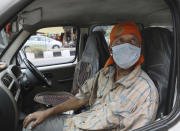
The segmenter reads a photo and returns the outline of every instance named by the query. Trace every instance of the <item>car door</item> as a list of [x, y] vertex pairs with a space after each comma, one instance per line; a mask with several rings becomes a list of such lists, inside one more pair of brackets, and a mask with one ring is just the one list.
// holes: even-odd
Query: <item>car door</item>
[[[45, 30], [41, 30], [41, 32], [36, 34], [36, 37], [40, 38], [44, 38], [46, 37], [47, 39], [43, 41], [41, 40], [39, 44], [37, 41], [36, 45], [34, 44], [30, 47], [25, 49], [25, 53], [27, 58], [51, 81], [52, 85], [50, 88], [46, 88], [38, 86], [33, 88], [32, 92], [33, 94], [34, 95], [41, 92], [46, 91], [65, 91], [69, 92], [71, 91], [74, 73], [75, 68], [76, 64], [76, 47], [67, 46], [69, 45], [65, 34], [63, 38], [64, 40], [62, 41], [66, 41], [67, 44], [61, 47], [62, 48], [57, 48], [53, 49], [46, 46], [48, 38], [50, 39], [54, 39], [48, 42], [50, 43], [54, 41], [59, 41], [60, 44], [62, 42], [51, 37], [53, 35], [58, 35], [54, 32], [49, 32], [50, 29], [43, 29]], [[73, 37], [69, 39], [75, 40], [77, 44], [77, 34], [75, 31], [74, 33], [71, 31]], [[21, 65], [22, 70], [26, 68], [24, 64], [22, 62]], [[64, 27], [61, 27], [61, 33], [65, 33]], [[74, 30], [73, 26], [70, 30]], [[22, 46], [26, 48], [26, 45]], [[76, 38], [72, 38], [74, 37], [74, 34]], [[33, 97], [29, 98], [32, 99]]]

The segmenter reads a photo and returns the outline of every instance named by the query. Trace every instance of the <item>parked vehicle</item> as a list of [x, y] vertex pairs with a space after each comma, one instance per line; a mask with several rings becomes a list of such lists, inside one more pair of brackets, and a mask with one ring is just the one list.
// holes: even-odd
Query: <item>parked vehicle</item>
[[62, 47], [62, 43], [61, 42], [51, 38], [45, 36], [35, 35], [36, 36], [31, 36], [24, 45], [24, 48], [35, 46], [40, 46], [44, 47], [48, 49], [57, 49], [61, 47]]

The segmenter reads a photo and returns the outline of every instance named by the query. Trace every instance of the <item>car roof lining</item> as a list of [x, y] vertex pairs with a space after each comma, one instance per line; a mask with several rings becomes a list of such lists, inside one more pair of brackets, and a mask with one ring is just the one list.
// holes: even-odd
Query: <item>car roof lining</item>
[[[87, 26], [95, 24], [107, 24], [118, 23], [124, 21], [134, 21], [137, 23], [141, 23], [147, 26], [155, 25], [172, 26], [172, 20], [171, 13], [167, 5], [164, 0], [150, 0], [35, 0], [20, 13], [25, 16], [27, 15], [22, 13], [25, 12], [30, 12], [36, 9], [41, 9], [41, 16], [37, 14], [35, 18], [39, 19], [38, 16], [41, 17], [39, 21], [35, 23], [30, 22], [25, 22], [24, 25], [25, 29], [29, 30], [41, 28], [49, 26], [66, 25], [70, 25]], [[33, 21], [35, 14], [33, 12], [30, 16], [28, 13], [29, 20], [32, 18]]]

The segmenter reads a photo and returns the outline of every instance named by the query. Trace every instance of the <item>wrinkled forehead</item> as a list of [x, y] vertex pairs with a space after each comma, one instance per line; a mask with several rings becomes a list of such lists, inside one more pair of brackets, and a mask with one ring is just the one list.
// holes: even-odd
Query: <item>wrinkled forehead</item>
[[127, 34], [121, 35], [116, 38], [115, 41], [122, 38], [124, 39], [128, 39], [126, 40], [130, 39], [134, 39], [134, 38], [138, 40], [138, 37], [135, 35], [131, 33], [129, 33]]
[[111, 46], [114, 46], [122, 44], [127, 43], [134, 45], [138, 47], [141, 47], [141, 45], [139, 41], [137, 36], [133, 34], [132, 34], [128, 33], [130, 34], [125, 34], [118, 37], [112, 42]]

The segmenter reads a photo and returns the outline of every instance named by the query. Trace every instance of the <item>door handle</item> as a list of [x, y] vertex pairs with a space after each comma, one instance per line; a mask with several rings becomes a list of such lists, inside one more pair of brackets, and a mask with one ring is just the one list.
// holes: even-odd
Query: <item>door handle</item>
[[73, 78], [67, 78], [69, 79], [57, 80], [58, 83], [61, 83], [73, 81]]

